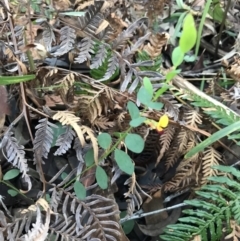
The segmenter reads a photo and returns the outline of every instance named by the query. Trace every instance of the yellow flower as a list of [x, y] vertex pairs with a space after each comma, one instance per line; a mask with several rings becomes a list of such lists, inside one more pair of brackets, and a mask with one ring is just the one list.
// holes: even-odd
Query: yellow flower
[[157, 122], [153, 120], [149, 120], [149, 119], [145, 121], [145, 125], [146, 123], [149, 127], [150, 126], [151, 129], [156, 129], [160, 134], [163, 130], [163, 129], [167, 127], [169, 122], [169, 119], [167, 115], [162, 115], [164, 116], [161, 116], [158, 122]]
[[169, 120], [169, 119], [167, 115], [162, 115], [164, 116], [161, 116], [157, 124], [156, 128], [158, 132], [160, 132], [164, 129], [162, 128], [166, 128], [168, 126]]

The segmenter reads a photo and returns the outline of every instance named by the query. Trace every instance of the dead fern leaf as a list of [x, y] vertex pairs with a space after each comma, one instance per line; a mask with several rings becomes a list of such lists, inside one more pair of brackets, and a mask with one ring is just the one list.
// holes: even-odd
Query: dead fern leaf
[[187, 124], [195, 128], [198, 128], [198, 125], [202, 124], [202, 117], [198, 112], [197, 110], [188, 110], [190, 111], [186, 111], [184, 114], [184, 119]]
[[72, 73], [67, 74], [63, 79], [62, 79], [56, 82], [55, 84], [59, 84], [61, 85], [60, 89], [62, 90], [64, 95], [66, 95], [67, 94], [70, 87], [74, 84], [75, 80], [75, 75]]
[[72, 126], [72, 127], [75, 131], [76, 132], [82, 146], [85, 146], [85, 141], [81, 128], [78, 123], [80, 120], [80, 118], [75, 116], [73, 113], [74, 112], [62, 111], [58, 111], [52, 118], [54, 119], [52, 120], [57, 120], [63, 124], [61, 125], [68, 125]]
[[203, 185], [207, 183], [208, 182], [207, 178], [210, 177], [214, 176], [218, 176], [219, 173], [217, 169], [210, 168], [213, 166], [219, 165], [220, 162], [222, 162], [222, 158], [221, 154], [212, 147], [208, 147], [203, 153], [202, 164], [202, 172], [203, 176], [201, 180], [201, 185]]
[[161, 147], [160, 152], [157, 158], [156, 165], [160, 162], [165, 153], [169, 148], [174, 136], [176, 129], [172, 126], [168, 126], [164, 131], [162, 135], [160, 137], [160, 141]]
[[98, 143], [96, 137], [95, 138], [94, 133], [92, 129], [88, 127], [83, 125], [82, 127], [81, 125], [82, 132], [83, 134], [87, 134], [86, 140], [88, 138], [90, 138], [92, 145], [94, 153], [94, 156], [95, 164], [98, 165], [98, 150], [99, 152]]
[[110, 128], [111, 127], [115, 126], [115, 122], [111, 121], [108, 121], [110, 120], [106, 117], [103, 116], [96, 118], [93, 122], [92, 124], [103, 130], [106, 130]]
[[155, 58], [159, 56], [161, 54], [162, 50], [162, 48], [166, 45], [169, 38], [170, 37], [169, 34], [165, 33], [161, 33], [153, 34], [153, 32], [149, 38], [149, 43], [143, 47], [143, 50], [146, 51], [151, 58]]

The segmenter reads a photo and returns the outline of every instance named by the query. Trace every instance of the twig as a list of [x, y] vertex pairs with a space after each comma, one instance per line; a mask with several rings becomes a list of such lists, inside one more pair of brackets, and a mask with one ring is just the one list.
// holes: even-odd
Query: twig
[[138, 219], [143, 217], [148, 216], [170, 210], [182, 207], [188, 205], [185, 203], [182, 203], [169, 207], [163, 209], [157, 210], [150, 212], [146, 213], [138, 212], [131, 216], [126, 216], [126, 217], [121, 219], [120, 222], [121, 223], [123, 223], [130, 220]]

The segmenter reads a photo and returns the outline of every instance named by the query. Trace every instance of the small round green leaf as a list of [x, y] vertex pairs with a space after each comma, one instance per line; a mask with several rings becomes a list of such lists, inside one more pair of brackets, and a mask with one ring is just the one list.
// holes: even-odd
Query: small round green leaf
[[86, 154], [85, 157], [85, 162], [87, 167], [88, 167], [94, 164], [94, 154], [93, 149], [89, 149]]
[[81, 183], [78, 181], [77, 180], [74, 184], [74, 191], [76, 195], [78, 198], [78, 199], [83, 200], [86, 198], [86, 190], [82, 183]]
[[131, 102], [133, 101], [128, 101], [127, 106], [128, 110], [132, 120], [138, 118], [140, 115], [139, 110], [135, 103]]
[[151, 82], [149, 78], [145, 77], [143, 79], [143, 84], [145, 88], [149, 93], [152, 97], [153, 95], [153, 87]]
[[143, 138], [139, 135], [137, 134], [133, 134], [129, 133], [126, 137], [125, 139], [125, 143], [128, 149], [132, 151], [133, 152], [137, 153], [141, 153], [143, 151], [144, 147], [144, 142]]
[[13, 197], [14, 197], [19, 194], [18, 193], [18, 192], [12, 189], [9, 189], [8, 192], [9, 195]]
[[110, 147], [112, 140], [111, 136], [107, 133], [100, 133], [102, 134], [98, 135], [98, 138], [97, 136], [99, 146], [103, 148], [104, 149], [108, 149]]
[[6, 173], [5, 174], [3, 177], [3, 180], [9, 180], [14, 178], [19, 175], [20, 171], [17, 169], [12, 169], [10, 170]]
[[144, 117], [139, 117], [130, 121], [130, 126], [134, 127], [138, 127], [139, 126], [143, 123], [144, 123], [144, 121], [148, 118]]
[[97, 165], [96, 172], [96, 178], [97, 182], [100, 187], [100, 188], [105, 189], [107, 189], [108, 185], [108, 177], [105, 171], [102, 167], [98, 166]]
[[134, 165], [131, 159], [128, 154], [121, 150], [117, 149], [115, 149], [114, 153], [114, 157], [120, 169], [124, 172], [130, 175], [132, 175], [134, 171]]
[[157, 110], [161, 110], [163, 107], [163, 103], [157, 102], [150, 102], [148, 106], [150, 108]]
[[148, 105], [149, 102], [151, 102], [152, 96], [145, 88], [145, 87], [142, 86], [138, 92], [137, 94], [137, 98], [142, 104], [147, 105]]
[[172, 53], [172, 61], [174, 66], [176, 67], [178, 66], [183, 62], [184, 58], [184, 54], [182, 50], [181, 50], [179, 46], [175, 48], [174, 49]]

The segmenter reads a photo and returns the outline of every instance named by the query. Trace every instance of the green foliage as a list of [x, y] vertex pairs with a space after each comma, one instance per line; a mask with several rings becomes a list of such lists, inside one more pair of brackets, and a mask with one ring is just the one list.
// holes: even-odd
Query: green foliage
[[98, 166], [97, 165], [96, 172], [96, 179], [98, 184], [100, 188], [105, 189], [107, 189], [108, 185], [108, 177], [105, 171], [102, 167]]
[[125, 143], [128, 149], [132, 151], [133, 152], [137, 153], [141, 153], [143, 151], [144, 147], [144, 141], [142, 137], [140, 135], [136, 134], [129, 133], [129, 135], [128, 133], [125, 139]]
[[208, 12], [211, 17], [216, 21], [220, 23], [222, 22], [224, 15], [224, 11], [221, 5], [221, 2], [218, 0], [214, 0], [210, 9], [209, 8], [209, 12]]
[[[112, 56], [112, 53], [109, 49], [107, 55], [107, 56], [101, 66], [100, 66], [96, 69], [91, 69], [90, 72], [91, 77], [97, 80], [102, 79], [105, 75], [108, 69], [108, 66], [109, 60]], [[105, 80], [106, 82], [110, 82], [110, 81], [115, 79], [119, 74], [121, 69], [117, 68], [114, 73], [109, 79]], [[98, 47], [99, 45], [100, 44], [96, 44], [95, 47], [96, 50], [95, 49], [95, 53]]]
[[173, 52], [172, 53], [172, 61], [174, 66], [176, 67], [178, 66], [183, 62], [184, 58], [184, 54], [181, 49], [179, 45], [178, 47], [174, 48]]
[[191, 200], [186, 200], [185, 203], [192, 206], [191, 209], [183, 210], [184, 216], [178, 219], [178, 223], [172, 225], [168, 225], [164, 234], [160, 236], [163, 240], [180, 241], [187, 241], [192, 240], [195, 236], [200, 235], [202, 241], [216, 240], [217, 241], [221, 239], [223, 227], [230, 231], [230, 220], [233, 219], [240, 225], [240, 186], [239, 182], [240, 178], [240, 172], [233, 167], [221, 166], [215, 166], [213, 168], [226, 173], [232, 174], [237, 181], [233, 180], [226, 176], [212, 177], [209, 178], [214, 184], [202, 186], [201, 190], [196, 192], [198, 198]]
[[187, 15], [184, 20], [183, 25], [183, 29], [179, 44], [179, 46], [182, 52], [185, 53], [186, 53], [193, 48], [196, 42], [197, 37], [197, 33], [193, 16], [191, 14], [187, 14]]
[[22, 76], [0, 76], [0, 85], [6, 85], [15, 84], [31, 80], [35, 78], [35, 75], [26, 75]]
[[18, 192], [12, 189], [10, 189], [9, 188], [8, 193], [11, 197], [16, 197], [14, 196], [18, 195]]
[[85, 156], [85, 162], [87, 167], [89, 167], [93, 165], [94, 163], [94, 153], [93, 148], [92, 148], [88, 150]]
[[139, 69], [142, 71], [159, 71], [159, 66], [161, 66], [162, 60], [162, 59], [161, 55], [156, 57], [157, 58], [153, 59], [149, 56], [147, 52], [143, 51], [139, 51], [136, 58], [137, 62], [141, 62], [149, 60], [152, 60], [153, 61], [153, 65], [151, 66], [139, 66]]
[[3, 179], [3, 180], [7, 181], [5, 180], [10, 180], [18, 176], [20, 172], [18, 169], [12, 169], [8, 171], [4, 174]]
[[[122, 222], [122, 227], [124, 232], [126, 235], [130, 233], [133, 229], [135, 224], [135, 221], [134, 220], [131, 220], [127, 221], [123, 223]], [[127, 213], [126, 211], [122, 211], [120, 214], [120, 218], [124, 218], [127, 214]]]
[[107, 133], [102, 133], [97, 137], [98, 141], [98, 144], [104, 149], [108, 149], [110, 147], [112, 140], [111, 136]]
[[74, 191], [76, 195], [78, 198], [78, 199], [83, 200], [86, 198], [86, 190], [82, 183], [81, 183], [77, 180], [76, 182], [75, 180], [74, 187]]
[[115, 149], [114, 153], [114, 157], [120, 169], [124, 172], [130, 175], [132, 175], [134, 171], [134, 165], [131, 159], [127, 153], [121, 150], [117, 149]]
[[[194, 100], [191, 103], [192, 105], [197, 106], [203, 108], [209, 108], [209, 110], [204, 110], [204, 112], [213, 118], [216, 122], [217, 123], [227, 126], [234, 124], [236, 122], [240, 121], [240, 117], [233, 114], [235, 113], [228, 111], [220, 106], [218, 106], [207, 100], [195, 94], [191, 93], [188, 94], [189, 98]], [[227, 138], [231, 139], [240, 139], [240, 135], [239, 131], [234, 133]]]

